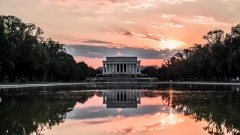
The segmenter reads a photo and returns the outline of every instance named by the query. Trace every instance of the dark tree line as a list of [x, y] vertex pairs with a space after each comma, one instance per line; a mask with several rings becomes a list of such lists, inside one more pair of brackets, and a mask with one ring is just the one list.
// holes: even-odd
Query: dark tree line
[[157, 70], [156, 68], [152, 66], [149, 66], [145, 68], [140, 72], [143, 74], [147, 74], [149, 78], [150, 77], [157, 77], [158, 68]]
[[68, 54], [64, 48], [64, 44], [54, 41], [50, 38], [46, 39], [43, 36], [43, 30], [32, 23], [26, 23], [22, 22], [19, 18], [12, 16], [6, 16], [2, 15], [0, 18], [0, 65], [1, 77], [0, 81], [8, 80], [14, 82], [21, 80], [26, 81], [26, 80], [31, 81], [75, 81], [82, 80], [89, 76], [95, 76], [96, 70], [88, 66], [86, 63], [82, 62], [76, 63], [72, 55]]
[[161, 68], [159, 68], [157, 75], [159, 79], [164, 80], [172, 79], [175, 80], [227, 80], [230, 78], [240, 77], [240, 23], [236, 26], [232, 27], [231, 32], [224, 34], [224, 31], [220, 30], [216, 30], [208, 32], [207, 34], [202, 37], [207, 41], [206, 44], [195, 44], [191, 47], [178, 51], [175, 55], [168, 59], [164, 60]]

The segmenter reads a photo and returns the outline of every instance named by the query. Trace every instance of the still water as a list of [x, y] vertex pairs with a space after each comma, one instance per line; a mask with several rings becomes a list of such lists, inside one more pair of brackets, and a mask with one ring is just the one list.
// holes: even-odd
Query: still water
[[42, 87], [0, 89], [0, 135], [20, 135], [24, 134], [65, 135], [122, 135], [126, 134], [131, 135], [154, 135], [158, 134], [167, 135], [199, 135], [220, 134], [239, 135], [240, 125], [240, 97], [239, 86], [205, 85], [200, 85], [160, 84], [90, 84], [88, 85], [54, 86]]

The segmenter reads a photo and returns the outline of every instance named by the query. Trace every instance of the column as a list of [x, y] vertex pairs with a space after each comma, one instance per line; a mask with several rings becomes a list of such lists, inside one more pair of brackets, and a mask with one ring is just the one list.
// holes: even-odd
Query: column
[[138, 67], [138, 64], [136, 64], [136, 72], [139, 72], [137, 71]]
[[110, 71], [112, 74], [112, 62], [110, 65]]
[[122, 72], [122, 63], [120, 63], [120, 72]]
[[118, 74], [120, 70], [120, 64], [118, 62]]
[[132, 63], [130, 63], [130, 71], [132, 74]]
[[107, 64], [104, 65], [106, 66], [105, 69], [106, 71], [105, 72], [107, 73], [107, 67], [108, 69]]
[[111, 64], [109, 62], [109, 74], [111, 71]]
[[127, 73], [127, 63], [125, 63], [125, 73]]
[[114, 63], [112, 63], [112, 74], [114, 71]]
[[115, 63], [113, 63], [113, 74], [115, 71]]
[[121, 91], [119, 91], [119, 100], [117, 101], [121, 101]]
[[109, 71], [109, 64], [105, 65], [107, 66], [107, 74]]
[[104, 69], [105, 64], [103, 62], [103, 67], [102, 72], [105, 73], [105, 67]]
[[133, 73], [135, 73], [134, 67], [135, 65], [133, 62]]
[[132, 65], [132, 71], [134, 74], [134, 62]]
[[110, 65], [110, 72], [112, 72], [112, 62]]
[[139, 64], [139, 74], [140, 72], [140, 62]]
[[112, 63], [112, 71], [114, 74], [115, 70], [115, 63]]
[[111, 62], [109, 65], [109, 73], [111, 73]]
[[135, 73], [137, 73], [137, 63], [135, 63]]

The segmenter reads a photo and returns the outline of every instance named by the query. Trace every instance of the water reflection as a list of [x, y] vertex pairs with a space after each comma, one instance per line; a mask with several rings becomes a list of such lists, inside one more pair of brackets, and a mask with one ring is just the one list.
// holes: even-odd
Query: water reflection
[[[119, 86], [112, 84], [102, 84], [96, 88], [84, 85], [78, 86], [39, 87], [30, 88], [8, 89], [0, 89], [0, 135], [9, 134], [69, 134], [67, 131], [73, 134], [122, 134], [126, 133], [131, 134], [185, 134], [230, 134], [234, 135], [239, 134], [240, 126], [240, 92], [237, 91], [238, 86], [229, 86], [185, 85], [181, 85], [157, 84], [152, 87], [145, 85], [141, 86], [134, 84], [129, 84], [121, 85], [119, 89], [115, 88]], [[96, 129], [96, 133], [91, 129]], [[183, 130], [188, 132], [180, 132]]]
[[108, 90], [103, 92], [103, 104], [106, 104], [106, 107], [109, 108], [137, 108], [137, 104], [140, 104], [140, 90]]

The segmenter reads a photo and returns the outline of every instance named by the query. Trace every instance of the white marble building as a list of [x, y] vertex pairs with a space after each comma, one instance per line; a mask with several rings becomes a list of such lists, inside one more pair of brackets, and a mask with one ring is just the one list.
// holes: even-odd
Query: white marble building
[[141, 74], [140, 69], [140, 60], [137, 60], [137, 57], [106, 57], [106, 61], [103, 61], [103, 70], [102, 74], [104, 75], [104, 74], [108, 75], [106, 74]]

